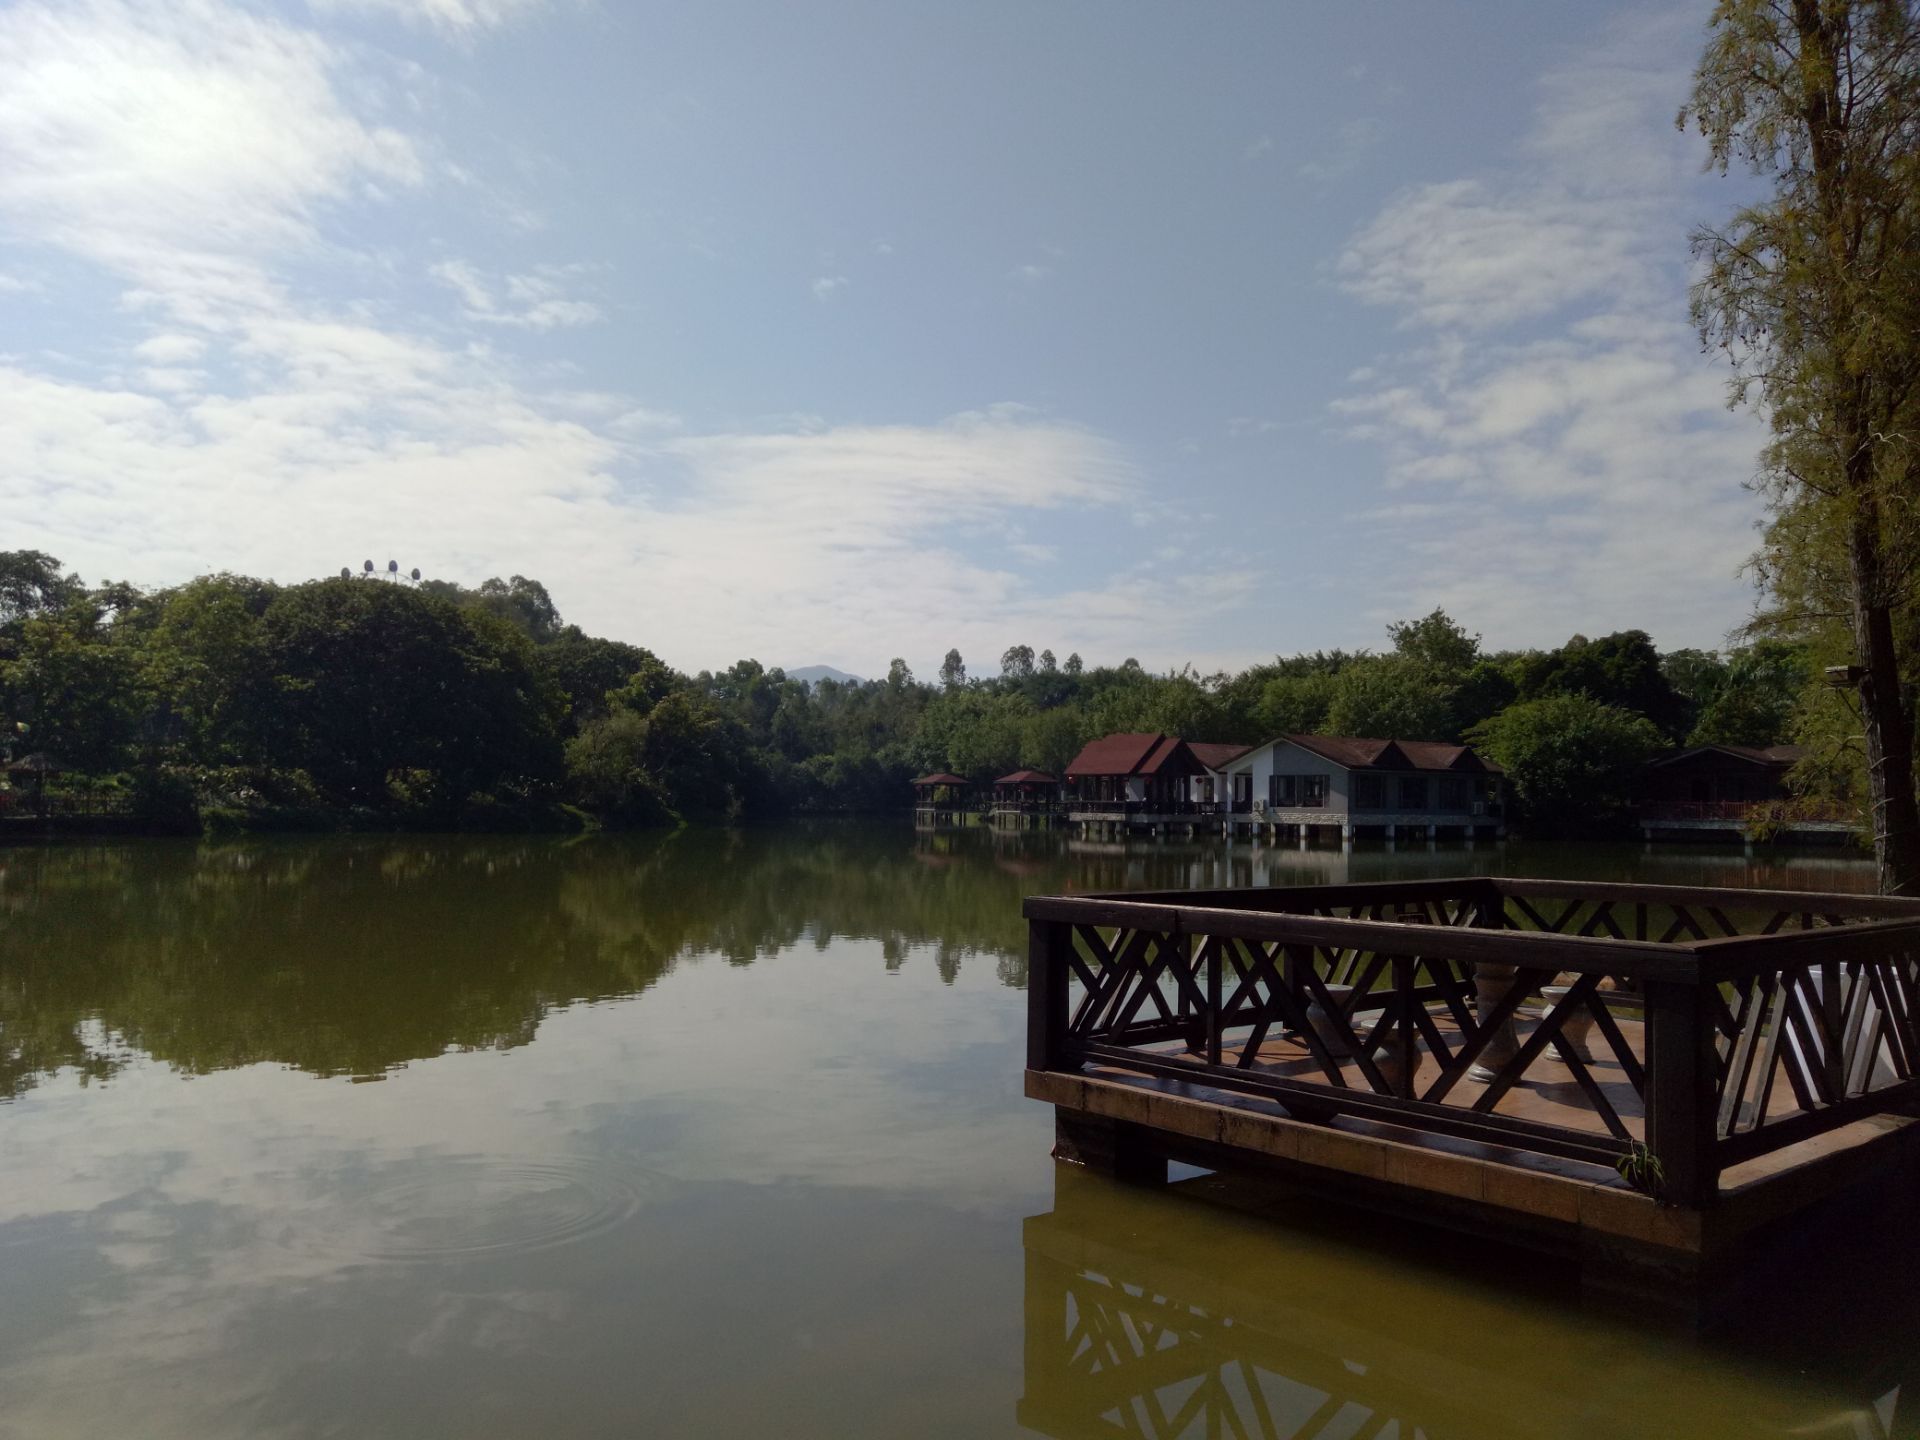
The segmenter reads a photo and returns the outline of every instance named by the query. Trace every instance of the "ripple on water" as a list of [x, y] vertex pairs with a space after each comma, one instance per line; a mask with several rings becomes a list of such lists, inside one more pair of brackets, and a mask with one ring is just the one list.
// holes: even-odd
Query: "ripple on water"
[[343, 1200], [326, 1248], [381, 1262], [457, 1261], [508, 1256], [569, 1244], [606, 1232], [632, 1216], [642, 1199], [634, 1180], [584, 1160], [466, 1157], [436, 1162], [422, 1172]]

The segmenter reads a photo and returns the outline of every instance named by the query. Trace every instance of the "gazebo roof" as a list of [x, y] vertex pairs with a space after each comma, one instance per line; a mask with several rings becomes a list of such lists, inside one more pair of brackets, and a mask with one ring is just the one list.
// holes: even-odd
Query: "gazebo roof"
[[937, 772], [915, 779], [912, 783], [915, 787], [956, 786], [964, 786], [969, 783], [966, 779], [948, 772]]
[[1059, 784], [1057, 778], [1045, 772], [1031, 769], [1020, 769], [999, 778], [995, 783], [999, 785], [1026, 784]]

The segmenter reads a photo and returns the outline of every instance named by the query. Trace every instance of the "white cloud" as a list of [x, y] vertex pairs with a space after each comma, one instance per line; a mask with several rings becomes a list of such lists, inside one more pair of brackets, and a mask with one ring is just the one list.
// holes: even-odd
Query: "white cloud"
[[458, 36], [466, 36], [478, 31], [502, 26], [547, 5], [548, 0], [310, 0], [313, 8], [321, 12], [387, 13], [409, 23], [424, 25]]
[[850, 283], [845, 275], [818, 276], [812, 283], [811, 292], [816, 300], [824, 303], [832, 299]]
[[392, 127], [366, 123], [348, 111], [332, 81], [341, 56], [320, 37], [213, 0], [189, 0], [164, 8], [82, 0], [59, 5], [23, 4], [0, 13], [0, 207], [17, 237], [83, 255], [139, 282], [142, 298], [205, 321], [230, 303], [257, 304], [272, 293], [261, 269], [262, 256], [311, 246], [320, 210], [367, 182], [404, 186], [419, 182], [425, 167], [415, 143]]
[[1735, 575], [1752, 545], [1756, 506], [1745, 488], [1761, 437], [1753, 416], [1726, 412], [1724, 379], [1685, 322], [1687, 176], [1694, 158], [1669, 121], [1685, 88], [1698, 17], [1653, 14], [1620, 25], [1574, 65], [1545, 77], [1534, 124], [1510, 170], [1424, 185], [1399, 196], [1355, 236], [1340, 259], [1341, 283], [1363, 301], [1391, 307], [1428, 335], [1350, 376], [1358, 390], [1332, 407], [1353, 436], [1385, 448], [1389, 482], [1410, 498], [1364, 519], [1399, 542], [1411, 563], [1391, 568], [1412, 579], [1378, 592], [1383, 618], [1437, 604], [1513, 641], [1556, 644], [1576, 629], [1642, 627], [1666, 643], [1716, 643], [1743, 615], [1751, 591]]
[[207, 342], [202, 337], [175, 333], [155, 335], [135, 345], [132, 350], [136, 356], [152, 364], [167, 365], [186, 363], [197, 360], [206, 352]]
[[568, 295], [567, 288], [588, 267], [543, 265], [531, 272], [492, 277], [465, 261], [454, 259], [429, 266], [429, 273], [460, 296], [465, 318], [481, 323], [537, 330], [549, 330], [598, 323], [606, 318], [600, 305]]
[[[704, 432], [643, 397], [572, 389], [565, 368], [531, 374], [495, 343], [444, 339], [442, 326], [397, 314], [391, 290], [360, 298], [337, 289], [342, 274], [380, 281], [427, 268], [465, 317], [496, 340], [601, 319], [582, 268], [538, 264], [503, 274], [458, 257], [344, 256], [332, 239], [362, 207], [397, 203], [426, 181], [433, 144], [367, 118], [380, 89], [362, 67], [386, 62], [242, 6], [198, 0], [157, 9], [105, 0], [56, 5], [29, 2], [0, 13], [0, 222], [14, 238], [60, 255], [120, 303], [116, 366], [0, 360], [0, 505], [13, 543], [47, 549], [84, 574], [158, 585], [217, 568], [302, 580], [378, 550], [440, 577], [541, 574], [571, 616], [590, 629], [640, 640], [686, 666], [815, 653], [823, 635], [857, 637], [856, 667], [876, 672], [891, 654], [935, 655], [952, 643], [994, 653], [1021, 632], [1094, 653], [1171, 651], [1246, 594], [1247, 575], [1228, 564], [1197, 578], [1128, 571], [1066, 594], [1044, 558], [1055, 531], [1140, 509], [1144, 485], [1127, 453], [1098, 433], [1012, 405], [925, 423], [733, 422]], [[467, 4], [434, 23], [482, 25], [506, 10]], [[342, 261], [325, 300], [312, 291], [313, 260]], [[814, 293], [834, 298], [848, 280], [826, 273]]]
[[1274, 142], [1270, 136], [1263, 134], [1248, 144], [1244, 150], [1244, 157], [1249, 160], [1256, 160], [1271, 152], [1274, 148]]

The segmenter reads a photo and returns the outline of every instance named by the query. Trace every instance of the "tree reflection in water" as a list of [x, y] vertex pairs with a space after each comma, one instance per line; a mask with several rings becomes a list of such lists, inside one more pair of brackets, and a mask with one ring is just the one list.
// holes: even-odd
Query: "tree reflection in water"
[[810, 942], [822, 951], [835, 939], [877, 939], [890, 970], [923, 947], [948, 981], [967, 963], [990, 963], [1007, 986], [1025, 986], [1025, 935], [1018, 901], [1035, 892], [1298, 883], [1499, 871], [1693, 883], [1852, 886], [1868, 879], [1863, 861], [1835, 855], [1772, 861], [1694, 851], [1647, 857], [1637, 847], [1513, 846], [1317, 849], [1208, 842], [1083, 842], [1057, 832], [966, 830], [917, 835], [903, 826], [826, 822], [765, 830], [556, 840], [548, 837], [349, 838], [206, 845], [156, 841], [0, 850], [0, 1099], [61, 1070], [99, 1081], [141, 1055], [194, 1075], [265, 1061], [320, 1075], [371, 1075], [453, 1050], [521, 1046], [556, 1006], [641, 994], [678, 963], [705, 958], [746, 965]]

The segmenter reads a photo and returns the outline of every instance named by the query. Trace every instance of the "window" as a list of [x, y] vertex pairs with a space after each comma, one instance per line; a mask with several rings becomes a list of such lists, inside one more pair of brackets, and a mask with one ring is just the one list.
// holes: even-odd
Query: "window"
[[1401, 777], [1398, 788], [1399, 808], [1403, 810], [1424, 810], [1428, 803], [1428, 783], [1425, 777]]
[[1468, 808], [1469, 790], [1467, 781], [1462, 778], [1445, 778], [1438, 782], [1437, 808], [1444, 811], [1456, 813], [1463, 812]]
[[1385, 782], [1382, 776], [1361, 774], [1353, 776], [1353, 805], [1356, 810], [1379, 810], [1385, 808]]
[[1276, 775], [1269, 776], [1269, 807], [1281, 809], [1306, 808], [1324, 808], [1328, 789], [1328, 777], [1321, 775]]

